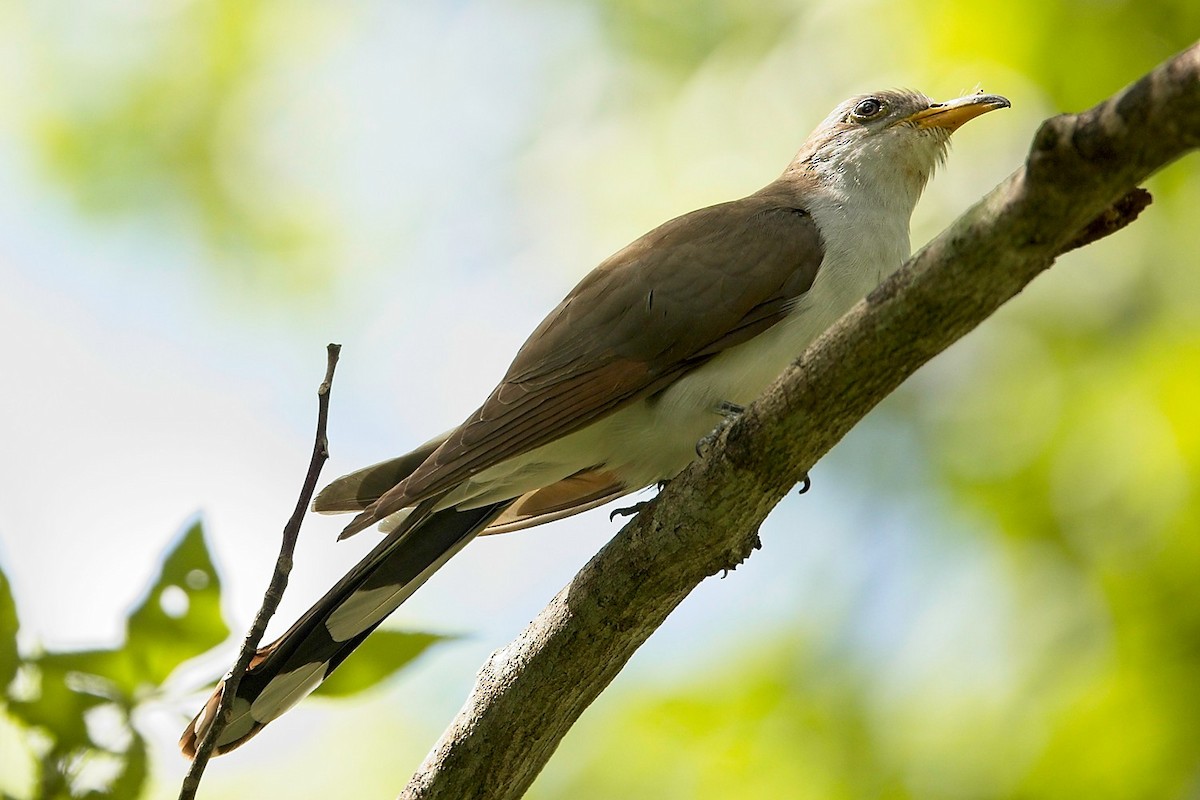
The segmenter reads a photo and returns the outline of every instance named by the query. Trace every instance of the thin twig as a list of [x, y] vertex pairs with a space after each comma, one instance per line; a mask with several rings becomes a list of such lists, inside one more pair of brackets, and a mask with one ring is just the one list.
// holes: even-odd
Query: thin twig
[[269, 621], [276, 611], [287, 585], [293, 562], [293, 555], [302, 522], [309, 506], [322, 468], [328, 457], [328, 442], [326, 433], [330, 390], [341, 346], [332, 343], [327, 346], [327, 366], [324, 379], [318, 390], [318, 417], [315, 441], [309, 467], [295, 508], [283, 531], [281, 549], [262, 604], [246, 637], [234, 666], [224, 680], [224, 689], [212, 724], [200, 741], [194, 758], [182, 784], [179, 800], [194, 800], [202, 776], [220, 733], [227, 723], [232, 701], [262, 638]]

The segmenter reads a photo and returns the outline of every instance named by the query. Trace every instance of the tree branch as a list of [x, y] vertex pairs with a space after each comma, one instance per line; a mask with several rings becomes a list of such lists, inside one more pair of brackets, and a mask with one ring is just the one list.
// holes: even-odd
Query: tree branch
[[268, 623], [276, 611], [286, 588], [293, 564], [293, 555], [302, 523], [312, 499], [321, 470], [328, 457], [327, 425], [330, 390], [340, 352], [340, 345], [330, 343], [327, 347], [327, 363], [325, 377], [318, 390], [318, 418], [312, 457], [294, 510], [283, 530], [281, 548], [261, 606], [243, 643], [235, 664], [224, 679], [224, 688], [215, 715], [214, 722], [200, 741], [181, 787], [179, 800], [194, 800], [201, 779], [220, 733], [226, 725], [232, 701], [265, 632]]
[[1200, 145], [1200, 47], [1194, 46], [1113, 97], [1086, 112], [1047, 119], [1036, 135], [1026, 163], [895, 273], [818, 341], [726, 431], [705, 460], [693, 464], [595, 556], [514, 641], [488, 658], [466, 703], [404, 790], [402, 798], [520, 798], [577, 718], [619, 672], [635, 651], [702, 579], [737, 565], [759, 546], [757, 529], [768, 513], [836, 442], [915, 370], [987, 318], [1067, 250], [1099, 239], [1131, 221], [1149, 200], [1137, 187], [1147, 176]]

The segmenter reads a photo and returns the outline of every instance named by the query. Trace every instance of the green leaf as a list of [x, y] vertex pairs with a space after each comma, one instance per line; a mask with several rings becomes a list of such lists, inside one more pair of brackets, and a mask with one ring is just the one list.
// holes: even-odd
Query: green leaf
[[80, 689], [85, 694], [110, 698], [130, 710], [141, 686], [158, 686], [182, 662], [204, 652], [223, 641], [229, 632], [220, 612], [220, 583], [205, 543], [201, 525], [197, 522], [166, 553], [159, 574], [128, 618], [125, 644], [119, 650], [99, 649], [45, 654], [34, 660], [42, 675], [43, 693], [50, 682], [60, 685], [73, 673], [100, 677], [108, 684]]
[[20, 662], [16, 637], [19, 626], [17, 612], [9, 583], [4, 573], [0, 569], [0, 691], [4, 690], [14, 679]]
[[91, 747], [85, 722], [85, 714], [89, 709], [108, 701], [99, 695], [78, 691], [68, 685], [67, 674], [68, 670], [56, 663], [37, 660], [36, 665], [39, 689], [34, 700], [8, 700], [8, 710], [16, 717], [29, 726], [42, 728], [54, 738], [57, 748], [65, 751], [80, 747]]
[[202, 525], [197, 521], [165, 555], [160, 573], [141, 602], [130, 614], [127, 625], [127, 640], [123, 649], [129, 658], [128, 672], [109, 676], [130, 693], [141, 684], [160, 685], [179, 664], [210, 649], [225, 640], [229, 632], [220, 609], [220, 581], [205, 542]]
[[[27, 725], [43, 728], [54, 738], [56, 751], [92, 747], [84, 720], [86, 711], [110, 700], [129, 712], [134, 707], [140, 687], [160, 685], [178, 664], [217, 645], [229, 634], [220, 612], [220, 583], [205, 543], [201, 524], [195, 524], [166, 552], [159, 574], [128, 618], [126, 644], [117, 650], [101, 649], [44, 654], [29, 661], [31, 676], [36, 674], [36, 687], [26, 698], [8, 700], [11, 713]], [[6, 581], [0, 588], [0, 658], [10, 658], [7, 642], [17, 623]], [[128, 784], [144, 782], [145, 758], [136, 739], [126, 768]]]
[[319, 687], [313, 695], [329, 697], [346, 697], [373, 687], [406, 666], [434, 644], [454, 638], [425, 633], [415, 633], [385, 630], [377, 630], [327, 679]]

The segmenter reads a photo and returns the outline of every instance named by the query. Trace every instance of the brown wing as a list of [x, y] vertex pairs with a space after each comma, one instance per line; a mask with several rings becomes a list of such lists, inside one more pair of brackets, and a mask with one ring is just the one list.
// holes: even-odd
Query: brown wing
[[349, 525], [345, 534], [360, 530], [391, 513], [447, 491], [467, 477], [568, 434], [634, 400], [652, 394], [721, 351], [745, 341], [772, 326], [813, 283], [824, 253], [818, 229], [809, 215], [769, 188], [750, 197], [693, 212], [660, 226], [610, 258], [590, 273], [534, 331], [491, 396], [416, 470]]

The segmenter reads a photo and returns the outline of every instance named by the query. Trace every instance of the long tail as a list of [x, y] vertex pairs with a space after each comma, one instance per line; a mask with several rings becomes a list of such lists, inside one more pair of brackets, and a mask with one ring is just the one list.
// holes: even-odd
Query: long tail
[[[235, 749], [317, 687], [375, 628], [435, 572], [512, 503], [508, 501], [465, 511], [449, 509], [434, 513], [406, 532], [398, 531], [383, 540], [275, 642], [258, 650], [238, 687], [228, 725], [222, 731], [215, 750], [218, 755]], [[225, 685], [223, 680], [180, 738], [180, 747], [189, 758], [194, 755], [201, 737], [211, 725]]]

